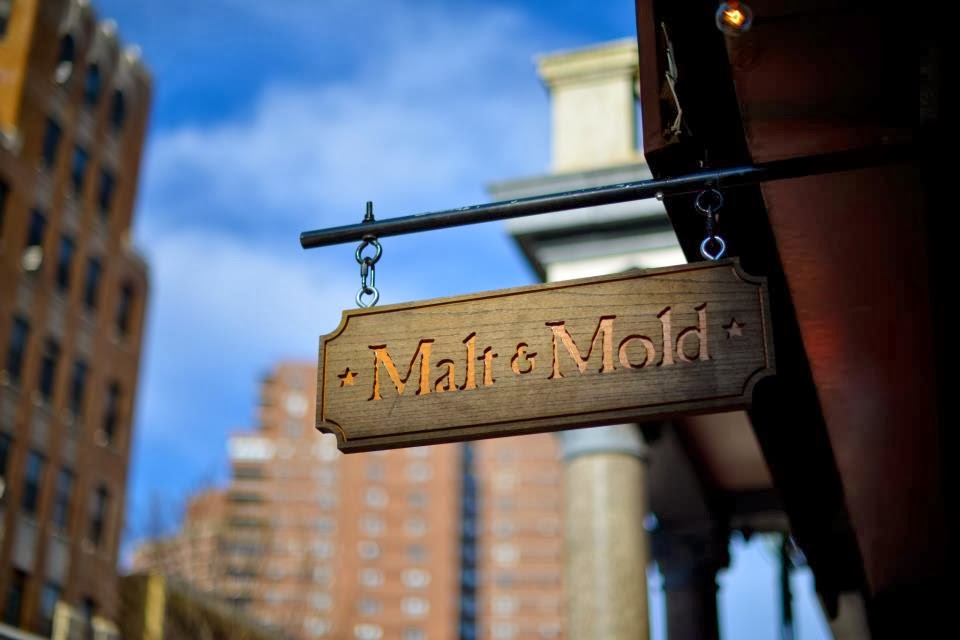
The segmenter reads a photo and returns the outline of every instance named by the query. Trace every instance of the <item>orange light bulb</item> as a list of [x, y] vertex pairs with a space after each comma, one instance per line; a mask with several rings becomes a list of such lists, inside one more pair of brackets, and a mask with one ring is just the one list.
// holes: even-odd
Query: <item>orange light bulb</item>
[[737, 0], [730, 0], [720, 3], [715, 15], [715, 21], [718, 29], [727, 34], [735, 36], [744, 33], [751, 27], [753, 18], [753, 12], [746, 4]]

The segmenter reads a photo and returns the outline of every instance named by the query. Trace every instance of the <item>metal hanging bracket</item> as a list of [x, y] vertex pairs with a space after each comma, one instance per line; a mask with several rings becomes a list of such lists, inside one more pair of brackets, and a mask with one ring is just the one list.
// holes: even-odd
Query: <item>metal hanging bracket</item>
[[722, 180], [725, 189], [754, 185], [767, 181], [823, 174], [906, 161], [910, 158], [911, 147], [888, 145], [876, 148], [786, 159], [760, 164], [698, 172], [682, 176], [622, 183], [500, 202], [483, 204], [374, 221], [371, 208], [370, 219], [358, 224], [301, 232], [300, 238], [301, 247], [308, 249], [383, 237], [521, 217], [593, 206], [695, 193], [714, 187]]
[[[375, 274], [376, 264], [382, 256], [382, 247], [375, 234], [365, 234], [355, 252], [355, 260], [360, 266], [361, 286], [356, 295], [355, 301], [358, 307], [363, 308], [375, 306], [379, 300], [380, 294], [375, 284], [376, 280]], [[366, 204], [366, 211], [361, 225], [369, 225], [375, 223], [373, 211], [373, 203], [369, 200]], [[373, 247], [374, 251], [373, 255], [364, 255], [364, 250], [368, 247]], [[366, 300], [365, 296], [370, 296]]]

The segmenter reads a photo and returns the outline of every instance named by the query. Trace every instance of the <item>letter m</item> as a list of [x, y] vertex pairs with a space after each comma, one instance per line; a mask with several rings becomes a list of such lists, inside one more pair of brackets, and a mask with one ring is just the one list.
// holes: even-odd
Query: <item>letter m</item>
[[566, 329], [564, 320], [544, 323], [552, 329], [553, 365], [552, 372], [548, 379], [564, 377], [560, 370], [558, 342], [563, 344], [569, 354], [576, 364], [580, 373], [586, 372], [589, 359], [600, 335], [602, 334], [602, 364], [600, 370], [600, 374], [614, 372], [613, 351], [613, 322], [616, 316], [602, 316], [592, 337], [590, 347], [586, 356], [582, 356], [578, 347]]
[[429, 361], [434, 340], [430, 339], [425, 339], [420, 341], [407, 369], [405, 376], [401, 378], [393, 360], [387, 350], [387, 345], [373, 345], [368, 347], [375, 354], [374, 365], [373, 388], [371, 400], [381, 400], [380, 385], [380, 372], [382, 363], [399, 396], [402, 395], [413, 370], [414, 363], [420, 357], [419, 387], [415, 395], [424, 395], [430, 393], [429, 378]]

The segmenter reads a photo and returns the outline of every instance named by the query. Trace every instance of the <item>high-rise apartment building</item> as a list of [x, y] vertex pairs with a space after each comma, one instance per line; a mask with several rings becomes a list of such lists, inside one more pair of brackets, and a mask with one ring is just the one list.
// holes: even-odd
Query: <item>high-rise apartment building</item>
[[173, 536], [153, 539], [139, 546], [135, 551], [131, 562], [133, 572], [155, 572], [178, 580], [206, 593], [215, 592], [221, 588], [225, 573], [221, 564], [220, 546], [224, 540], [226, 524], [225, 514], [226, 494], [223, 490], [207, 490], [192, 496], [187, 505], [179, 531]]
[[564, 638], [563, 521], [563, 481], [558, 440], [553, 434], [529, 435], [478, 441], [469, 445], [474, 451], [474, 467], [479, 489], [479, 533], [477, 551], [480, 580], [477, 599], [478, 613], [478, 638], [501, 640], [535, 640]]
[[454, 445], [341, 455], [333, 437], [314, 430], [316, 365], [284, 363], [262, 381], [258, 430], [234, 435], [228, 444], [233, 476], [227, 491], [226, 536], [221, 547], [226, 579], [220, 592], [253, 615], [302, 638], [336, 638], [422, 640], [455, 637], [458, 622], [460, 569], [459, 562], [461, 448]]
[[106, 632], [118, 613], [116, 567], [122, 526], [133, 412], [147, 285], [146, 265], [130, 244], [130, 228], [151, 90], [150, 79], [135, 50], [122, 47], [113, 22], [100, 22], [86, 0], [0, 0], [0, 493], [0, 624], [33, 632], [48, 633], [58, 601], [67, 605], [78, 625]]
[[563, 638], [562, 488], [558, 444], [552, 435], [542, 434], [457, 445], [426, 446], [349, 455], [338, 452], [335, 439], [314, 429], [316, 374], [315, 364], [281, 363], [260, 383], [260, 427], [231, 437], [229, 447], [232, 476], [227, 490], [199, 493], [190, 503], [182, 529], [174, 538], [147, 542], [136, 552], [135, 569], [164, 572], [218, 595], [246, 612], [299, 638], [329, 638], [422, 640], [456, 638]]

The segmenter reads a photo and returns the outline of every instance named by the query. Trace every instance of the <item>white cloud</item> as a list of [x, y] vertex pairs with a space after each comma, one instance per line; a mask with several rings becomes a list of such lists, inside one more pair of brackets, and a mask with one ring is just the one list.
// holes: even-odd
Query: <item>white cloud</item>
[[[156, 130], [149, 142], [136, 234], [151, 264], [152, 284], [145, 355], [139, 398], [131, 509], [134, 514], [157, 487], [185, 489], [217, 467], [222, 473], [226, 434], [254, 426], [258, 376], [281, 358], [315, 359], [318, 337], [336, 328], [343, 308], [351, 308], [360, 279], [351, 246], [303, 252], [296, 239], [302, 230], [359, 222], [366, 199], [375, 200], [379, 218], [482, 201], [487, 181], [540, 172], [547, 166], [548, 106], [534, 71], [533, 54], [544, 48], [542, 31], [520, 13], [490, 7], [469, 12], [440, 4], [428, 11], [398, 11], [365, 32], [362, 61], [344, 61], [345, 74], [294, 82], [289, 78], [266, 87], [240, 116]], [[376, 278], [386, 303], [521, 284], [530, 279], [519, 255], [499, 225], [487, 225], [387, 240]], [[243, 81], [244, 69], [224, 68], [223, 83]], [[287, 24], [293, 49], [311, 45]], [[179, 470], [175, 480], [165, 473], [173, 463]]]
[[255, 108], [243, 118], [204, 127], [191, 126], [160, 133], [152, 143], [147, 166], [146, 202], [150, 214], [144, 225], [151, 228], [158, 224], [203, 224], [202, 213], [213, 213], [213, 221], [229, 220], [259, 227], [286, 223], [341, 224], [358, 220], [366, 199], [372, 199], [394, 212], [471, 202], [483, 196], [482, 185], [489, 180], [537, 171], [546, 166], [548, 115], [545, 93], [535, 78], [532, 56], [537, 40], [525, 32], [535, 29], [518, 15], [500, 10], [473, 17], [467, 30], [465, 24], [441, 13], [413, 26], [409, 17], [398, 22], [376, 46], [371, 46], [361, 76], [330, 83], [272, 86], [259, 97]]
[[[153, 285], [141, 413], [145, 441], [196, 452], [182, 435], [206, 428], [217, 434], [252, 421], [253, 390], [257, 374], [280, 357], [311, 357], [318, 336], [336, 326], [341, 309], [351, 307], [359, 278], [350, 247], [304, 253], [297, 244], [297, 234], [304, 229], [359, 221], [365, 199], [389, 203], [388, 215], [474, 202], [483, 197], [482, 184], [492, 178], [533, 172], [546, 161], [546, 101], [533, 73], [531, 50], [536, 47], [536, 29], [516, 13], [492, 10], [471, 17], [470, 29], [464, 29], [463, 17], [440, 11], [429, 14], [399, 15], [370, 54], [359, 77], [324, 84], [272, 87], [261, 95], [247, 117], [157, 132], [149, 147], [139, 233], [151, 263]], [[437, 246], [425, 250], [432, 240], [388, 238], [378, 280], [387, 302], [517, 284], [527, 276], [501, 228], [488, 226], [436, 234]], [[473, 252], [485, 268], [463, 258]]]

